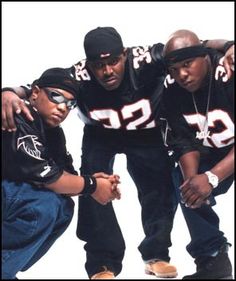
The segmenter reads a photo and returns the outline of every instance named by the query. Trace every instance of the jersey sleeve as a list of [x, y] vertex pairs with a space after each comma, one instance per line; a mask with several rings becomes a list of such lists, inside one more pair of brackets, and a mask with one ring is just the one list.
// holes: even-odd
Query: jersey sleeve
[[79, 82], [80, 81], [90, 81], [91, 79], [91, 75], [90, 75], [86, 65], [86, 61], [85, 59], [80, 61], [68, 68], [66, 68], [70, 75]]
[[71, 174], [78, 175], [78, 172], [74, 169], [72, 156], [67, 149], [66, 144], [66, 138], [63, 129], [59, 126], [52, 129], [46, 130], [45, 134], [46, 134], [47, 143], [52, 157], [59, 168], [64, 170]]
[[149, 75], [151, 75], [160, 76], [165, 74], [165, 66], [162, 54], [162, 52], [164, 45], [160, 43], [150, 46], [141, 46], [133, 47], [128, 49], [128, 53], [130, 57], [130, 61], [132, 61], [132, 65], [131, 66], [135, 72], [140, 73], [141, 73], [142, 76], [144, 72], [147, 79]]

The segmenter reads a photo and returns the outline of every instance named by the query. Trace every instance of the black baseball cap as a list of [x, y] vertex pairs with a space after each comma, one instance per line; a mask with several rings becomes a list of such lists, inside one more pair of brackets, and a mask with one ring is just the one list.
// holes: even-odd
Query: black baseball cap
[[111, 27], [97, 27], [97, 28], [90, 31], [85, 35], [84, 42], [84, 49], [86, 54], [87, 60], [91, 61], [98, 60], [109, 57], [110, 56], [115, 56], [119, 55], [123, 52], [124, 46], [123, 48], [123, 43], [120, 35], [116, 30], [115, 28]]
[[36, 85], [42, 88], [47, 87], [51, 87], [60, 89], [65, 90], [69, 92], [75, 97], [76, 97], [79, 88], [78, 87], [78, 82], [72, 77], [68, 71], [62, 68], [56, 67], [55, 68], [51, 68], [44, 71], [40, 77], [32, 83], [32, 86]]

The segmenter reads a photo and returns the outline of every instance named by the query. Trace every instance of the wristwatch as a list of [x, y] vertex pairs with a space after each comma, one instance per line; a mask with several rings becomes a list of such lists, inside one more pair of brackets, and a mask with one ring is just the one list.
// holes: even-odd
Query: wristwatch
[[217, 187], [219, 183], [219, 180], [217, 176], [211, 172], [210, 171], [206, 171], [205, 174], [206, 174], [208, 178], [208, 182], [213, 186], [213, 188]]

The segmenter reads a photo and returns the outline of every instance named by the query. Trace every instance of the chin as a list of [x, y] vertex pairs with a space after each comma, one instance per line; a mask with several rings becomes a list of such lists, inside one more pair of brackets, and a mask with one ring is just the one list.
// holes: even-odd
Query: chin
[[113, 85], [103, 85], [104, 88], [108, 91], [112, 91], [117, 89], [118, 87], [119, 89], [120, 84], [115, 84]]
[[106, 87], [105, 89], [108, 91], [112, 91], [117, 89], [119, 87]]
[[193, 85], [189, 87], [185, 87], [186, 90], [190, 92], [194, 92], [198, 90], [199, 88], [197, 85]]
[[49, 122], [46, 122], [47, 127], [53, 128], [59, 126], [60, 123], [51, 121], [47, 121]]

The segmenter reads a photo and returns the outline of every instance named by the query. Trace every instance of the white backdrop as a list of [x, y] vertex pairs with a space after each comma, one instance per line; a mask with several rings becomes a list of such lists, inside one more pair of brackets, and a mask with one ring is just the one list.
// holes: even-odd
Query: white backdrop
[[[215, 39], [219, 38], [232, 40], [234, 36], [234, 2], [109, 2], [8, 2], [2, 1], [2, 86], [17, 86], [32, 82], [47, 68], [56, 66], [69, 67], [84, 57], [83, 44], [84, 35], [91, 29], [101, 26], [113, 26], [120, 32], [125, 46], [146, 45], [160, 42], [165, 43], [169, 35], [177, 29], [189, 29], [197, 33], [201, 39]], [[155, 279], [155, 277], [145, 275], [143, 263], [137, 247], [144, 235], [141, 224], [140, 210], [135, 187], [126, 170], [126, 160], [124, 155], [117, 155], [114, 171], [121, 176], [122, 200], [114, 202], [116, 213], [126, 241], [127, 250], [125, 255], [122, 273], [116, 278], [120, 279]], [[84, 268], [85, 254], [83, 247], [84, 243], [76, 238], [77, 203], [76, 204], [75, 215], [71, 224], [67, 230], [57, 241], [41, 260], [26, 272], [17, 274], [19, 279], [88, 279]], [[195, 271], [195, 266], [191, 257], [187, 254], [185, 247], [189, 240], [189, 235], [180, 210], [178, 209], [172, 234], [171, 262], [178, 267], [179, 274], [178, 278]], [[216, 209], [221, 219], [221, 229], [233, 245], [230, 250], [230, 257], [233, 265], [234, 263], [234, 185], [228, 193], [218, 198]], [[82, 129], [83, 125], [74, 110], [63, 124], [66, 134], [68, 147], [74, 158], [75, 167], [79, 170], [80, 164]]]

